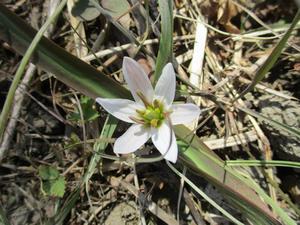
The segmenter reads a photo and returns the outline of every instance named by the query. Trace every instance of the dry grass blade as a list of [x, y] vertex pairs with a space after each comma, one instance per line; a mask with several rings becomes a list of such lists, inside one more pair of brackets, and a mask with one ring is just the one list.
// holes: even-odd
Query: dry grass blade
[[[189, 69], [190, 71], [190, 75], [189, 79], [191, 84], [195, 85], [197, 88], [198, 86], [201, 91], [203, 88], [203, 75], [202, 77], [203, 63], [205, 50], [207, 35], [207, 29], [200, 21], [197, 23], [195, 41], [192, 58]], [[198, 120], [199, 118], [196, 119], [196, 120], [192, 122], [189, 126], [190, 129], [193, 130], [197, 127]], [[201, 98], [194, 95], [193, 99], [198, 106], [200, 106]]]
[[73, 7], [74, 7], [74, 0], [68, 0], [67, 6], [70, 19], [70, 23], [72, 27], [76, 30], [76, 33], [73, 34], [75, 46], [76, 54], [79, 58], [86, 56], [88, 52], [88, 48], [87, 48], [82, 40], [84, 40], [86, 39], [86, 35], [84, 27], [83, 22], [81, 21], [77, 18], [73, 16], [71, 12]]
[[230, 136], [225, 139], [226, 138], [222, 138], [213, 140], [204, 141], [204, 142], [209, 148], [213, 150], [216, 149], [223, 149], [223, 148], [235, 146], [245, 144], [247, 143], [256, 141], [258, 139], [257, 135], [255, 131], [247, 131], [249, 132], [238, 134], [239, 135]]
[[270, 55], [264, 63], [259, 69], [256, 74], [251, 84], [238, 96], [233, 100], [235, 101], [242, 97], [247, 93], [251, 91], [256, 85], [259, 82], [264, 78], [267, 73], [273, 66], [279, 57], [285, 46], [293, 30], [297, 24], [300, 18], [300, 10], [298, 10], [297, 14], [296, 14], [292, 23], [290, 27], [285, 34], [278, 43]]
[[299, 129], [294, 128], [279, 122], [272, 120], [272, 119], [265, 116], [252, 110], [246, 108], [238, 105], [236, 107], [240, 110], [250, 115], [266, 122], [270, 124], [276, 128], [284, 131], [289, 133], [290, 134], [295, 136], [296, 137], [300, 138], [300, 133]]

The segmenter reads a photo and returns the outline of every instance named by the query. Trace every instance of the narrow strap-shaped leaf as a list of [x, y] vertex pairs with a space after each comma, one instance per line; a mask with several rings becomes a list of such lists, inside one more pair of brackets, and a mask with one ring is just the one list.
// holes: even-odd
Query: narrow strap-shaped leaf
[[290, 161], [272, 160], [226, 160], [225, 162], [227, 166], [253, 166], [272, 167], [281, 167], [300, 168], [300, 162]]
[[175, 132], [178, 137], [186, 137], [184, 142], [178, 142], [179, 145], [182, 152], [179, 156], [181, 162], [196, 174], [200, 174], [217, 187], [219, 191], [223, 193], [225, 198], [229, 199], [234, 205], [248, 214], [248, 218], [256, 214], [256, 220], [261, 220], [261, 224], [267, 225], [268, 224], [281, 224], [276, 219], [273, 213], [269, 209], [267, 205], [263, 202], [253, 189], [248, 186], [238, 178], [233, 170], [224, 168], [224, 161], [219, 158], [214, 154], [211, 151], [197, 136], [192, 135], [186, 136], [191, 132], [185, 127], [181, 125], [179, 126], [175, 126]]
[[[71, 87], [90, 97], [95, 98], [101, 96], [113, 98], [130, 98], [131, 96], [129, 91], [121, 86], [114, 80], [104, 76], [101, 72], [72, 55], [43, 36], [40, 42], [36, 49], [32, 59], [33, 63], [46, 70], [56, 75], [58, 79], [67, 84]], [[36, 31], [4, 6], [0, 3], [0, 38], [5, 41], [17, 51], [18, 53], [23, 54], [29, 46], [35, 35]]]
[[[84, 181], [85, 183], [88, 182], [88, 181], [94, 173], [95, 170], [101, 158], [100, 152], [101, 153], [104, 151], [108, 144], [107, 142], [101, 142], [97, 144], [96, 150], [90, 160], [87, 171], [86, 172], [84, 177]], [[115, 117], [109, 116], [106, 120], [103, 126], [103, 128], [101, 133], [100, 138], [111, 138], [117, 126], [117, 124], [118, 120]]]
[[171, 169], [177, 175], [182, 179], [198, 193], [203, 198], [208, 202], [215, 208], [221, 212], [222, 214], [233, 222], [238, 225], [245, 225], [239, 221], [228, 212], [220, 206], [214, 201], [204, 192], [198, 187], [190, 180], [185, 176], [178, 171], [172, 164], [167, 161], [166, 162], [167, 164]]
[[173, 1], [171, 0], [160, 0], [158, 1], [159, 7], [159, 9], [161, 17], [161, 34], [160, 39], [158, 56], [157, 56], [155, 72], [154, 77], [155, 82], [158, 80], [161, 74], [163, 68], [165, 64], [169, 61], [171, 61], [172, 54], [173, 40]]
[[11, 107], [13, 103], [14, 95], [24, 72], [25, 68], [29, 61], [31, 56], [36, 48], [38, 43], [41, 39], [43, 35], [51, 24], [53, 22], [63, 9], [67, 2], [67, 0], [63, 0], [58, 6], [55, 10], [55, 12], [49, 17], [45, 23], [41, 28], [36, 34], [29, 46], [18, 68], [8, 92], [5, 103], [1, 112], [0, 119], [0, 140], [2, 139], [3, 133], [5, 129], [6, 123], [8, 119], [11, 109]]
[[296, 14], [290, 27], [285, 34], [278, 43], [270, 55], [261, 67], [260, 67], [252, 81], [250, 85], [234, 100], [236, 100], [242, 97], [247, 93], [251, 91], [255, 86], [255, 85], [263, 79], [267, 73], [273, 66], [279, 57], [281, 53], [285, 47], [287, 41], [298, 22], [300, 18], [300, 9], [299, 9]]

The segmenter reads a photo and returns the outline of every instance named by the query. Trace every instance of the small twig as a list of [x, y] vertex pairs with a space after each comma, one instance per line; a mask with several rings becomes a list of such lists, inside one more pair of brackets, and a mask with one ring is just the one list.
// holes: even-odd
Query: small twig
[[[80, 58], [84, 61], [88, 62], [96, 59], [97, 58], [101, 58], [108, 55], [117, 53], [128, 49], [135, 45], [136, 44], [130, 43], [129, 44], [125, 44], [117, 47], [112, 47], [112, 48], [99, 51], [94, 54], [88, 55], [84, 57]], [[193, 35], [186, 35], [184, 36], [176, 37], [175, 36], [174, 41], [178, 41], [188, 39], [194, 39], [195, 36]], [[146, 40], [141, 44], [144, 45], [148, 45], [152, 44], [159, 43], [159, 39], [149, 39], [151, 40]]]
[[107, 200], [109, 201], [102, 201], [100, 206], [91, 213], [90, 218], [89, 216], [87, 223], [86, 221], [84, 225], [87, 225], [91, 224], [93, 220], [99, 212], [100, 212], [107, 207], [110, 203], [111, 205], [111, 200]]

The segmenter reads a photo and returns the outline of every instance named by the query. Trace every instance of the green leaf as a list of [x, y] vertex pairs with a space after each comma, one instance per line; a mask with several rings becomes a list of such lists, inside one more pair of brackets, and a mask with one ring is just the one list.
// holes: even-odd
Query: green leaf
[[[246, 215], [248, 219], [253, 220], [254, 224], [269, 225], [276, 225], [280, 224], [273, 213], [257, 194], [257, 189], [255, 190], [244, 182], [237, 176], [235, 171], [226, 167], [224, 161], [221, 159], [204, 144], [196, 135], [190, 134], [191, 132], [189, 129], [181, 125], [174, 126], [176, 135], [182, 139], [177, 142], [181, 152], [179, 155], [180, 161], [194, 173], [203, 177], [218, 188], [225, 198], [229, 200], [233, 205], [239, 209]], [[286, 216], [282, 209], [281, 213]]]
[[49, 166], [41, 165], [43, 166], [39, 166], [38, 171], [39, 177], [43, 180], [54, 180], [58, 178], [59, 176], [59, 171], [55, 168]]
[[161, 17], [161, 34], [159, 48], [158, 56], [157, 56], [155, 72], [154, 77], [155, 83], [158, 80], [162, 72], [163, 67], [164, 67], [167, 62], [172, 61], [173, 38], [173, 1], [171, 0], [160, 0], [158, 1], [159, 5], [159, 9]]
[[41, 190], [43, 194], [47, 196], [58, 197], [63, 197], [63, 196], [65, 192], [65, 181], [63, 176], [59, 176], [57, 179], [53, 180], [43, 180], [41, 184]]
[[52, 182], [51, 181], [50, 195], [52, 196], [63, 197], [63, 196], [65, 192], [65, 180], [63, 176], [60, 176], [59, 178]]
[[239, 166], [237, 167], [243, 166], [247, 166], [268, 167], [287, 167], [300, 169], [300, 162], [291, 161], [273, 160], [226, 160], [225, 162], [227, 166]]
[[101, 4], [103, 7], [105, 9], [109, 11], [111, 16], [116, 19], [117, 19], [129, 12], [130, 8], [130, 5], [127, 0], [101, 0]]
[[38, 170], [39, 176], [41, 179], [41, 190], [44, 195], [48, 196], [59, 197], [63, 197], [65, 190], [65, 182], [64, 177], [59, 175], [59, 171], [55, 168], [50, 166], [47, 166], [41, 165]]
[[84, 21], [90, 21], [95, 19], [101, 14], [90, 0], [77, 0], [74, 5], [71, 11], [72, 15], [77, 18]]
[[[128, 90], [122, 87], [115, 81], [107, 77], [92, 66], [85, 63], [76, 57], [72, 55], [43, 36], [40, 43], [36, 48], [35, 55], [32, 59], [33, 62], [46, 71], [51, 71], [56, 75], [58, 79], [67, 84], [71, 87], [90, 97], [95, 98], [100, 96], [114, 98], [130, 98], [131, 96]], [[0, 3], [0, 38], [6, 41], [13, 48], [17, 51], [23, 54], [28, 47], [35, 36], [36, 32], [33, 28], [29, 26], [21, 19], [7, 9]], [[88, 86], [83, 86], [84, 84]]]
[[[94, 100], [86, 96], [81, 96], [80, 103], [83, 116], [85, 122], [94, 120], [95, 119], [100, 115], [94, 106]], [[72, 113], [69, 115], [69, 119], [75, 121], [81, 121], [80, 109], [77, 109], [76, 112]]]
[[166, 162], [167, 164], [170, 168], [175, 173], [183, 180], [192, 188], [203, 198], [209, 203], [216, 209], [222, 213], [223, 215], [229, 219], [234, 223], [238, 225], [245, 225], [239, 221], [228, 212], [220, 206], [204, 192], [199, 188], [189, 179], [184, 175], [177, 170], [172, 164], [167, 161]]
[[129, 14], [131, 7], [127, 0], [101, 0], [101, 4], [105, 10], [107, 10], [110, 14], [110, 15], [113, 19], [114, 20], [119, 22], [124, 28], [129, 29], [131, 21], [130, 14]]

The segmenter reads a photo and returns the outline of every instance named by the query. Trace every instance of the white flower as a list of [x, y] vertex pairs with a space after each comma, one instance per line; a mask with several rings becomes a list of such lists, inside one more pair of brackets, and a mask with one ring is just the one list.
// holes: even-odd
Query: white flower
[[142, 146], [151, 137], [153, 143], [163, 156], [166, 159], [174, 163], [177, 161], [178, 151], [175, 135], [171, 125], [184, 124], [191, 122], [199, 116], [200, 112], [199, 107], [194, 104], [176, 104], [172, 105], [175, 96], [176, 78], [172, 64], [168, 63], [163, 69], [162, 74], [159, 79], [154, 90], [147, 75], [137, 62], [130, 58], [125, 57], [123, 61], [123, 74], [133, 97], [135, 101], [124, 99], [113, 99], [97, 98], [96, 100], [104, 109], [117, 118], [126, 122], [133, 124], [122, 136], [116, 139], [114, 146], [114, 152], [120, 154], [126, 154], [134, 152]]

